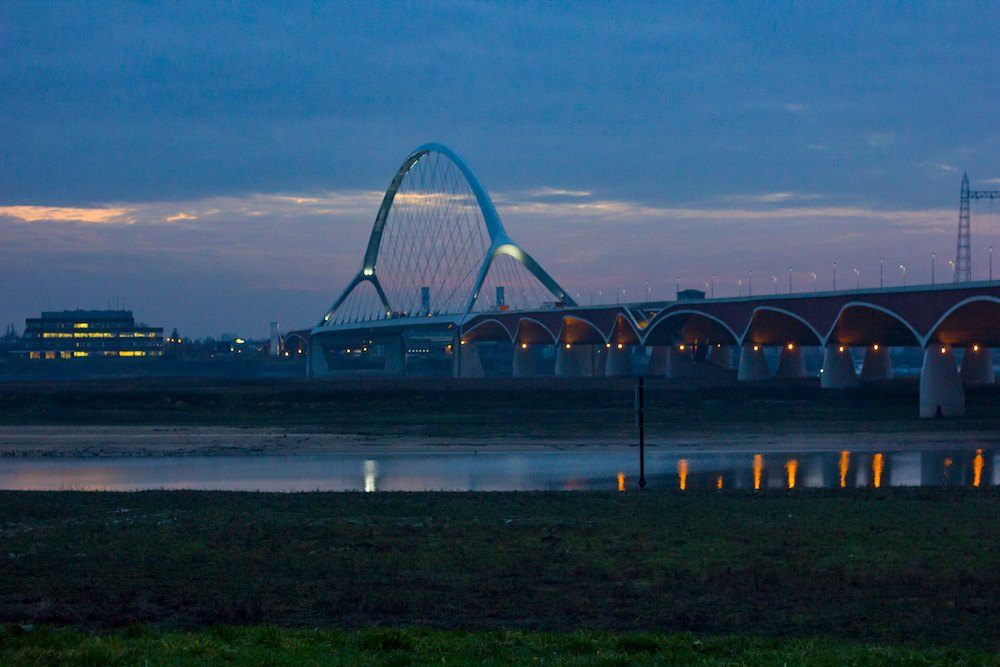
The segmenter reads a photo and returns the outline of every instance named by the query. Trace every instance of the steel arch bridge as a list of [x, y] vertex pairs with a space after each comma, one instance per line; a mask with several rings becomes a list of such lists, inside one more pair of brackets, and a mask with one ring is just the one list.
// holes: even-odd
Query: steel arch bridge
[[408, 321], [418, 317], [457, 325], [472, 312], [513, 309], [522, 310], [539, 308], [547, 301], [575, 305], [569, 294], [506, 232], [492, 200], [471, 169], [457, 154], [442, 144], [428, 143], [411, 152], [394, 175], [379, 207], [360, 269], [315, 328], [326, 331]]

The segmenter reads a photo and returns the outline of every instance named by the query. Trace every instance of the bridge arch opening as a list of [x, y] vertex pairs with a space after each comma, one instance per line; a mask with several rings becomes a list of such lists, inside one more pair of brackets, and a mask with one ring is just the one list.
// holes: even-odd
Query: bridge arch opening
[[582, 317], [574, 316], [567, 316], [562, 318], [562, 323], [558, 339], [559, 344], [590, 345], [605, 345], [606, 337], [595, 324]]
[[542, 323], [532, 318], [525, 317], [519, 319], [517, 328], [514, 339], [515, 344], [520, 345], [526, 344], [530, 345], [545, 344], [554, 345], [558, 338]]
[[489, 341], [513, 342], [513, 338], [505, 326], [497, 320], [493, 319], [487, 319], [479, 322], [467, 330], [462, 333], [462, 339], [468, 342]]
[[770, 306], [761, 306], [754, 310], [747, 328], [742, 337], [742, 342], [760, 345], [784, 345], [791, 343], [801, 346], [819, 346], [822, 342], [822, 337], [811, 324], [799, 315], [790, 311]]
[[828, 342], [854, 346], [880, 345], [902, 347], [911, 346], [916, 347], [920, 346], [921, 340], [917, 331], [900, 315], [886, 308], [865, 302], [853, 302], [845, 305], [840, 311], [826, 338]]
[[924, 344], [938, 344], [954, 346], [985, 345], [992, 347], [1000, 347], [1000, 299], [989, 296], [979, 296], [964, 300], [947, 311], [930, 330]]
[[690, 310], [675, 310], [654, 319], [647, 328], [643, 343], [647, 346], [673, 345], [678, 343], [731, 345], [738, 343], [738, 336], [721, 320], [708, 314]]

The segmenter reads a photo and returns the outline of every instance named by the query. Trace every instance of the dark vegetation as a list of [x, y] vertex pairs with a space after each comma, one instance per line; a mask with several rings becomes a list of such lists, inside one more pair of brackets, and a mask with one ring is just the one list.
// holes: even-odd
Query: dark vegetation
[[[471, 630], [507, 629], [690, 632], [712, 635], [736, 633], [775, 638], [821, 637], [867, 643], [1000, 649], [1000, 490], [955, 488], [770, 492], [273, 494], [202, 492], [85, 493], [77, 492], [0, 492], [0, 623], [69, 625], [89, 631], [142, 624], [161, 629], [196, 629], [219, 624], [271, 624], [289, 628], [387, 626]], [[568, 651], [576, 640], [571, 635], [550, 641]], [[204, 642], [196, 636], [176, 640], [180, 646]], [[635, 639], [669, 646], [674, 638]]]
[[[633, 379], [454, 380], [450, 379], [239, 380], [133, 379], [38, 383], [0, 383], [0, 424], [89, 424], [263, 426], [296, 426], [348, 433], [389, 434], [543, 436], [566, 438], [591, 435], [632, 436]], [[966, 418], [933, 422], [917, 420], [917, 384], [909, 379], [851, 391], [822, 391], [817, 384], [701, 387], [650, 379], [647, 383], [647, 423], [652, 430], [672, 433], [708, 430], [785, 433], [799, 431], [853, 432], [943, 429], [1000, 431], [1000, 386], [968, 391]]]
[[997, 665], [999, 660], [986, 652], [966, 649], [918, 649], [889, 646], [868, 646], [820, 640], [774, 640], [740, 637], [711, 637], [680, 634], [574, 632], [557, 634], [526, 631], [467, 632], [395, 629], [378, 629], [355, 631], [281, 629], [269, 626], [243, 627], [221, 626], [195, 633], [156, 632], [141, 626], [94, 635], [45, 627], [27, 631], [15, 626], [0, 630], [0, 661], [7, 665], [72, 664], [191, 664], [324, 664], [337, 665], [382, 664], [510, 665], [514, 664], [601, 665], [657, 664], [670, 665], [748, 664], [757, 665], [942, 665]]

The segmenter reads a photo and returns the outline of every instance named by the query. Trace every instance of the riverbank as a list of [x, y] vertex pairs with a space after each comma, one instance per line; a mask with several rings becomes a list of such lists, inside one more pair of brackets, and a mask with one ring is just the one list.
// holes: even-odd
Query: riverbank
[[[553, 451], [593, 452], [635, 447], [636, 436], [584, 436], [568, 438], [515, 436], [471, 437], [428, 436], [409, 434], [345, 434], [291, 427], [144, 426], [140, 425], [108, 426], [6, 426], [0, 427], [0, 457], [79, 457], [245, 456], [367, 452], [373, 455], [445, 452], [520, 452]], [[646, 442], [651, 451], [712, 452], [738, 452], [874, 450], [885, 452], [947, 450], [1000, 449], [1000, 431], [929, 431], [814, 433], [807, 432], [773, 433], [721, 433], [715, 430], [674, 435], [651, 434]]]
[[[602, 378], [512, 380], [499, 378], [482, 380], [365, 378], [319, 381], [283, 379], [279, 380], [136, 379], [29, 383], [0, 383], [0, 435], [13, 426], [132, 426], [279, 429], [286, 433], [362, 436], [389, 443], [394, 438], [473, 439], [479, 441], [502, 439], [573, 441], [631, 441], [634, 437], [634, 379]], [[646, 382], [646, 425], [651, 441], [712, 433], [726, 438], [732, 435], [893, 433], [1000, 432], [1000, 385], [967, 391], [967, 415], [961, 419], [923, 420], [917, 419], [917, 385], [910, 378], [848, 391], [824, 391], [814, 381], [795, 385], [767, 384], [756, 386], [704, 387], [652, 378]]]
[[954, 489], [813, 491], [606, 493], [319, 493], [285, 494], [181, 492], [103, 493], [51, 492], [0, 492], [0, 520], [5, 576], [0, 579], [0, 623], [56, 623], [88, 629], [144, 624], [159, 628], [200, 628], [221, 623], [344, 628], [400, 626], [471, 630], [519, 628], [561, 632], [584, 630], [733, 633], [785, 639], [823, 637], [837, 641], [1000, 650], [1000, 548], [1000, 504], [996, 489]]
[[332, 665], [383, 664], [502, 665], [525, 664], [588, 665], [596, 664], [682, 664], [686, 665], [731, 664], [778, 665], [822, 664], [882, 667], [889, 665], [997, 665], [996, 656], [984, 651], [965, 649], [918, 649], [816, 640], [774, 641], [746, 635], [721, 637], [684, 634], [575, 632], [571, 633], [546, 633], [526, 631], [465, 632], [384, 628], [356, 631], [283, 629], [267, 626], [222, 626], [199, 632], [156, 632], [141, 626], [117, 632], [91, 634], [44, 627], [24, 630], [16, 626], [0, 630], [0, 660], [9, 665], [78, 664], [137, 664], [148, 665], [205, 664]]

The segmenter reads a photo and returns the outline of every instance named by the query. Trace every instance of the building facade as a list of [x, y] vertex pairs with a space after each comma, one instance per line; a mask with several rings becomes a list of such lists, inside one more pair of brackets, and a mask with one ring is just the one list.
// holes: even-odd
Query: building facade
[[156, 358], [162, 356], [164, 348], [162, 327], [151, 327], [144, 324], [136, 324], [132, 312], [124, 310], [104, 310], [98, 311], [75, 310], [71, 311], [42, 312], [40, 317], [27, 319], [21, 343], [14, 353], [27, 359], [40, 360], [97, 358]]

